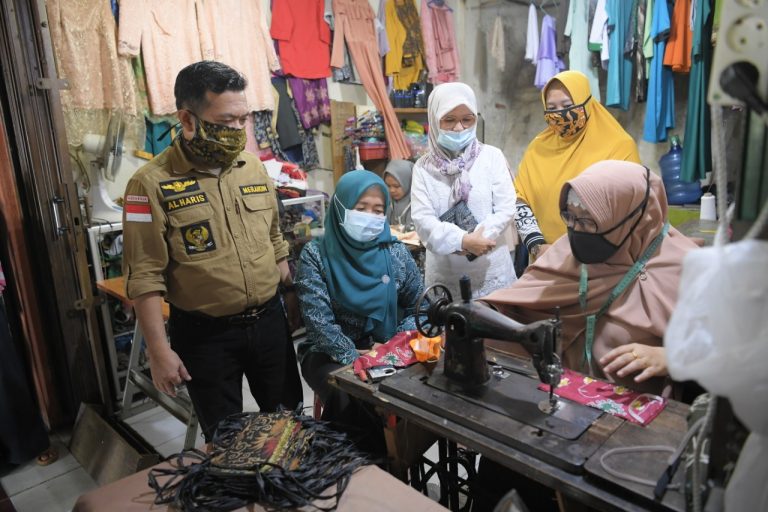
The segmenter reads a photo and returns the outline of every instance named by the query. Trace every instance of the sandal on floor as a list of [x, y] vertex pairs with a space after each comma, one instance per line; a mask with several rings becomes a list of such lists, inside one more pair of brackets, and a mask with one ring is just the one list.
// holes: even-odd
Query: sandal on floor
[[56, 448], [52, 447], [46, 450], [37, 457], [36, 461], [39, 466], [46, 466], [51, 464], [58, 460], [59, 454]]

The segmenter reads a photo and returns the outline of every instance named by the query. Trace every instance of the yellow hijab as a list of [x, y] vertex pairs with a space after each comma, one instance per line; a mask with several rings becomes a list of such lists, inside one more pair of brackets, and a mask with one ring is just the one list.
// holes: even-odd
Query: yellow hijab
[[[569, 180], [573, 179], [589, 166], [603, 160], [622, 160], [640, 163], [637, 145], [606, 108], [592, 97], [586, 104], [588, 120], [584, 128], [573, 137], [563, 138], [548, 127], [537, 135], [527, 148], [520, 165], [514, 183], [518, 198], [530, 206], [546, 241], [549, 245], [566, 233], [566, 228], [560, 217], [559, 201], [561, 188]], [[546, 110], [546, 94], [553, 81], [560, 81], [568, 91], [575, 105], [585, 102], [591, 95], [587, 76], [577, 71], [564, 71], [554, 76], [542, 90], [542, 103]]]

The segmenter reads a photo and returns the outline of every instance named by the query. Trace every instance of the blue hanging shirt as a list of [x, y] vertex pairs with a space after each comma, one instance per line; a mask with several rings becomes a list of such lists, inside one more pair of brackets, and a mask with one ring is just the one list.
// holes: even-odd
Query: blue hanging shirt
[[672, 70], [663, 64], [666, 45], [671, 27], [669, 10], [669, 6], [666, 0], [654, 1], [651, 33], [654, 43], [654, 53], [651, 59], [647, 101], [643, 137], [645, 141], [656, 143], [667, 140], [667, 131], [675, 127], [674, 108], [674, 82]]
[[617, 107], [625, 111], [629, 109], [631, 86], [633, 75], [632, 70], [633, 66], [631, 53], [627, 54], [624, 50], [626, 37], [628, 32], [633, 7], [636, 3], [632, 0], [606, 0], [606, 11], [608, 15], [609, 41], [609, 54], [606, 97], [605, 105], [609, 107]]

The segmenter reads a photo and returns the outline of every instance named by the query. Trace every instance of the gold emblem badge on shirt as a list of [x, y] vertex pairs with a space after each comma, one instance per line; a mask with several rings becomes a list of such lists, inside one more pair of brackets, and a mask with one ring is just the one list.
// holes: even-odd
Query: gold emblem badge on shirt
[[183, 179], [171, 180], [158, 183], [164, 197], [200, 190], [199, 189], [199, 185], [196, 178], [187, 178]]
[[184, 241], [187, 254], [198, 254], [215, 250], [216, 247], [209, 221], [202, 222], [182, 227], [181, 230]]

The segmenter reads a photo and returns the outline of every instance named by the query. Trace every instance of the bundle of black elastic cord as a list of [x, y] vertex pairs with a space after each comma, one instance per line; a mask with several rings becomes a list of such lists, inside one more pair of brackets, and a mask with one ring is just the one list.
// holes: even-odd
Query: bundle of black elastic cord
[[[258, 452], [258, 447], [243, 447], [242, 442], [234, 443], [240, 432], [256, 419], [262, 422], [265, 414], [282, 415], [286, 413], [243, 413], [231, 416], [221, 422], [213, 439], [214, 452], [209, 455], [195, 449], [184, 451], [169, 458], [172, 467], [151, 469], [148, 484], [156, 493], [155, 504], [171, 504], [184, 511], [228, 511], [256, 502], [268, 508], [281, 509], [310, 506], [321, 511], [334, 510], [352, 475], [357, 469], [370, 463], [369, 459], [355, 447], [345, 434], [335, 431], [325, 422], [302, 416], [297, 412], [290, 414], [300, 423], [301, 433], [308, 441], [300, 447], [285, 447], [296, 452], [299, 464], [292, 469], [265, 460], [251, 459], [252, 455]], [[222, 450], [239, 450], [248, 461], [248, 467], [227, 468], [215, 463]], [[330, 505], [314, 504], [315, 500], [330, 500]]]

